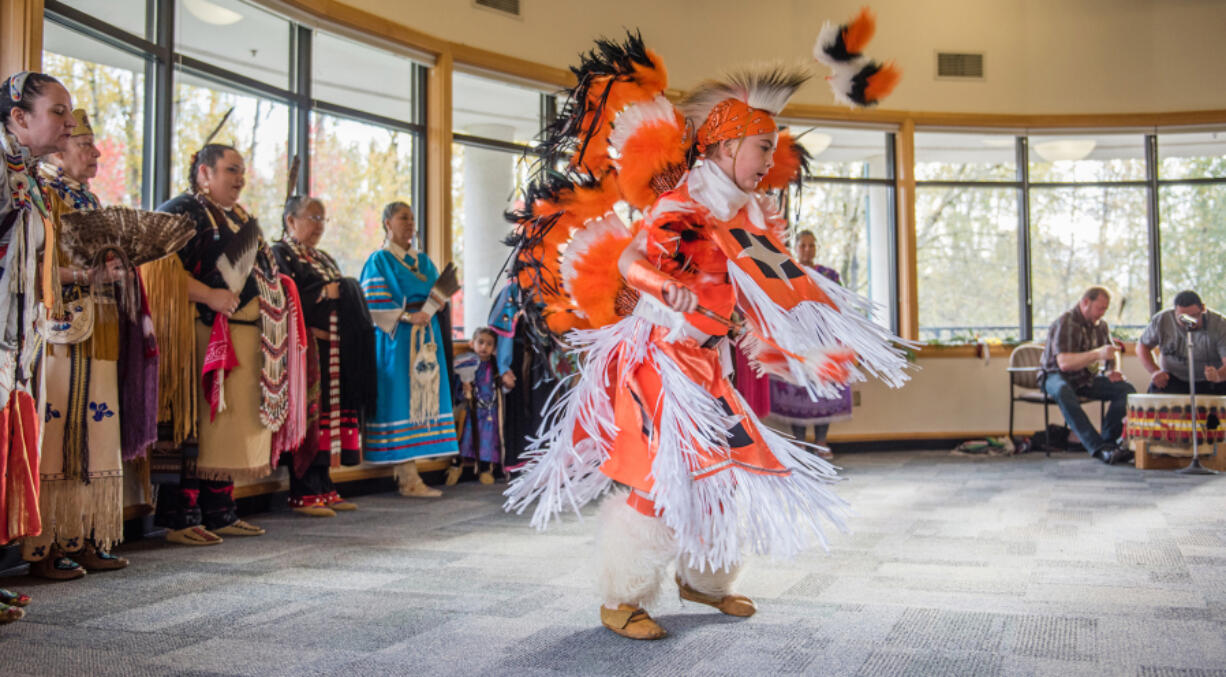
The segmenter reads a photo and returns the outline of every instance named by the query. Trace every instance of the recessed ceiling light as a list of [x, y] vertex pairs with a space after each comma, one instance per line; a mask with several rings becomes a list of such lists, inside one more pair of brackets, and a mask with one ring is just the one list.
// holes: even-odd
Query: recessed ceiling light
[[800, 135], [797, 140], [812, 157], [816, 157], [826, 150], [831, 144], [833, 139], [831, 135], [811, 130]]
[[243, 16], [239, 13], [206, 0], [183, 0], [184, 7], [194, 16], [205, 23], [221, 26], [231, 25], [241, 20]]
[[1096, 141], [1091, 139], [1063, 139], [1043, 142], [1034, 145], [1034, 149], [1041, 158], [1049, 162], [1083, 160], [1096, 148]]

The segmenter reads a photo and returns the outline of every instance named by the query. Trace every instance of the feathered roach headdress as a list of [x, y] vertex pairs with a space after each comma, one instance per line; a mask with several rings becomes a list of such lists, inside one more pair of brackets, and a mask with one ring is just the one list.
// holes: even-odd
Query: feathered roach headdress
[[772, 117], [779, 114], [796, 91], [812, 75], [804, 67], [775, 65], [732, 72], [722, 81], [710, 80], [699, 85], [682, 100], [679, 106], [688, 123], [695, 131], [695, 141], [700, 147], [729, 138], [738, 138], [749, 133], [763, 133], [753, 130], [768, 126], [772, 132], [776, 129]]

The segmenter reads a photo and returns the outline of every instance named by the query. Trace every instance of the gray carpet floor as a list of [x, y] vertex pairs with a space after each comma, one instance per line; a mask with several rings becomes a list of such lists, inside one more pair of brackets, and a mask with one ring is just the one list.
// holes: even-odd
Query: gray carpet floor
[[359, 512], [315, 520], [284, 512], [252, 516], [269, 534], [200, 549], [144, 541], [118, 548], [133, 564], [125, 570], [54, 585], [0, 578], [0, 585], [35, 595], [26, 620], [0, 628], [0, 673], [7, 675], [790, 675], [1133, 675], [1149, 677], [1226, 677], [1226, 477], [1194, 477], [1103, 465], [1080, 454], [976, 459], [931, 452], [849, 454], [839, 457], [848, 481], [839, 489], [857, 511], [852, 535], [832, 535], [830, 554], [819, 549], [786, 563], [754, 557], [740, 587], [760, 605], [756, 617], [739, 621], [668, 595], [657, 617], [672, 633], [660, 642], [632, 642], [599, 628], [589, 566], [594, 522], [570, 518], [541, 535], [528, 528], [526, 518], [501, 513], [499, 488], [465, 483], [438, 500], [408, 499], [389, 494], [362, 497]]

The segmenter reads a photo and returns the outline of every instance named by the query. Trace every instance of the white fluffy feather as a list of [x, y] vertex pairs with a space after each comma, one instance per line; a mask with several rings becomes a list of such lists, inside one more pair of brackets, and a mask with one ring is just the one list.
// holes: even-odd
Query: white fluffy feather
[[658, 123], [667, 123], [675, 125], [677, 120], [675, 107], [663, 95], [658, 95], [650, 101], [631, 105], [617, 115], [613, 122], [612, 130], [609, 136], [609, 145], [616, 150], [620, 151], [631, 136], [647, 125]]
[[[571, 285], [577, 273], [575, 269], [576, 263], [590, 253], [603, 256], [609, 255], [608, 251], [591, 252], [592, 246], [610, 236], [628, 237], [631, 233], [617, 214], [611, 211], [600, 218], [591, 220], [575, 231], [572, 237], [563, 250], [560, 269], [564, 288], [573, 297], [574, 292]], [[583, 315], [582, 310], [577, 310], [578, 314]]]
[[825, 50], [834, 45], [839, 38], [841, 30], [841, 26], [829, 22], [825, 22], [820, 30], [814, 45], [813, 52], [814, 59], [823, 64], [833, 68], [839, 62], [829, 55]]

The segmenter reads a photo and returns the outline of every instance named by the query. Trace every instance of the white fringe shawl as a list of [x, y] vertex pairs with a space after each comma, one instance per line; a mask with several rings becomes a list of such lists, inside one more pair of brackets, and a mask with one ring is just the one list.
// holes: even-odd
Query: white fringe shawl
[[[731, 262], [727, 268], [741, 305], [748, 305], [761, 320], [738, 340], [738, 346], [746, 355], [757, 373], [778, 376], [806, 389], [813, 398], [834, 397], [839, 394], [839, 384], [822, 380], [817, 374], [827, 352], [848, 349], [856, 352], [856, 363], [848, 366], [852, 372], [848, 382], [865, 381], [866, 373], [882, 380], [892, 387], [901, 387], [909, 378], [907, 371], [910, 366], [903, 348], [916, 346], [896, 336], [870, 319], [876, 304], [813, 270], [805, 270], [808, 275], [830, 299], [835, 307], [817, 301], [803, 301], [789, 311], [781, 307], [744, 271]], [[803, 358], [799, 360], [785, 356], [787, 369], [770, 369], [756, 358], [771, 347], [760, 340], [759, 335], [769, 338], [782, 348]]]
[[[725, 444], [737, 417], [727, 415], [714, 396], [693, 381], [648, 339], [653, 323], [632, 315], [609, 327], [569, 333], [568, 340], [580, 351], [582, 366], [574, 382], [559, 384], [547, 407], [541, 435], [531, 440], [528, 465], [507, 490], [505, 509], [521, 513], [536, 501], [531, 524], [541, 530], [565, 508], [576, 511], [611, 488], [613, 482], [598, 470], [609, 454], [609, 445], [617, 431], [607, 389], [608, 366], [619, 363], [619, 378], [649, 358], [660, 367], [663, 388], [655, 407], [659, 429], [658, 449], [651, 470], [655, 483], [654, 499], [660, 517], [676, 535], [679, 554], [694, 569], [725, 569], [737, 565], [746, 549], [776, 557], [792, 557], [816, 540], [826, 547], [822, 516], [844, 531], [847, 504], [829, 489], [838, 480], [834, 467], [796, 443], [760, 425], [748, 406], [743, 406], [750, 425], [756, 426], [769, 449], [789, 475], [758, 474], [735, 464], [701, 480], [692, 476], [701, 448]], [[577, 445], [572, 443], [576, 425], [590, 436]]]

